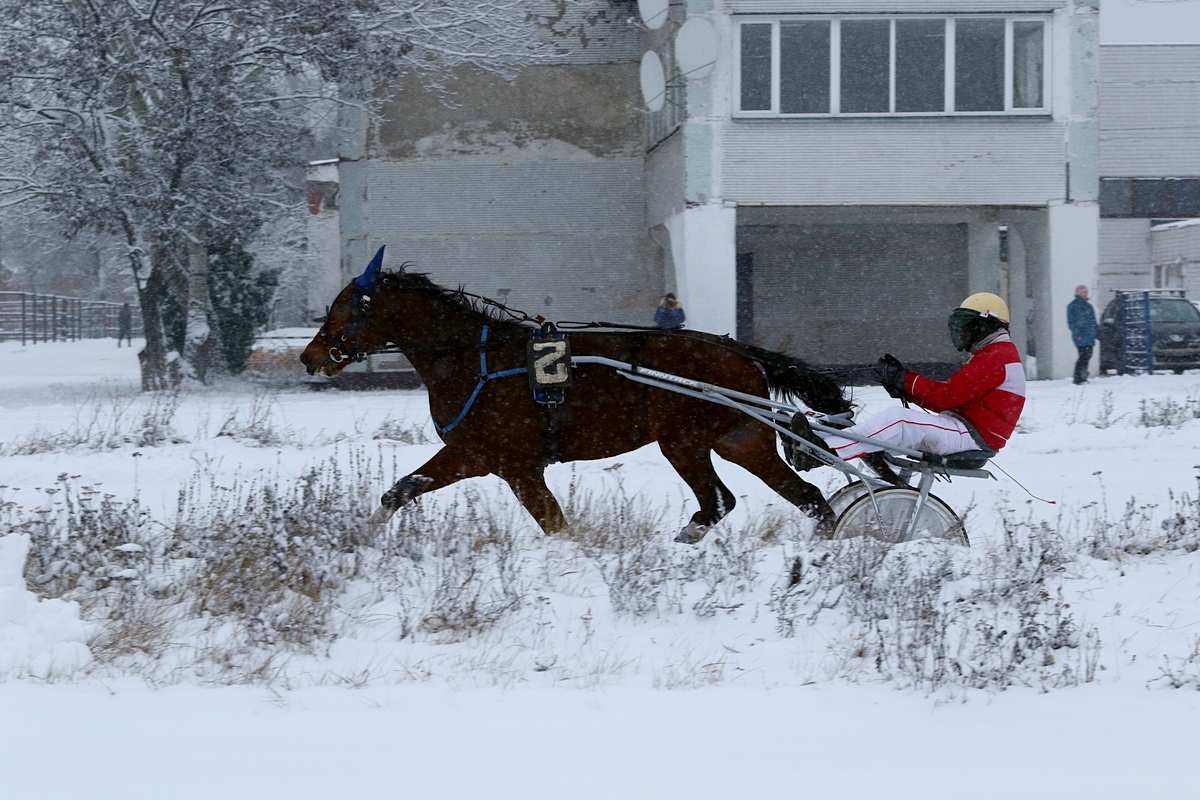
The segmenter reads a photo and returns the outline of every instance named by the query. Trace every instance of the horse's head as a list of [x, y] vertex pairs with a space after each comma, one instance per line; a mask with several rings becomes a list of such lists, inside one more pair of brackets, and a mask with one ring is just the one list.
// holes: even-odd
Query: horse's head
[[320, 372], [330, 377], [335, 376], [349, 363], [363, 360], [369, 352], [381, 349], [387, 344], [387, 336], [371, 313], [372, 303], [379, 286], [384, 247], [380, 247], [364, 272], [342, 290], [332, 304], [321, 328], [299, 357], [310, 375]]

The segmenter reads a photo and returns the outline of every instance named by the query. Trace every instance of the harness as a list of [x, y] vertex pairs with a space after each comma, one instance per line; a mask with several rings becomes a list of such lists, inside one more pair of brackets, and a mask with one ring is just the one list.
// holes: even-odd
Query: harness
[[[535, 400], [550, 412], [547, 428], [547, 445], [552, 462], [558, 462], [557, 433], [557, 407], [564, 399], [563, 389], [570, 384], [570, 354], [564, 335], [557, 330], [553, 323], [543, 322], [541, 327], [533, 331], [527, 354], [528, 366], [494, 371], [489, 371], [487, 349], [490, 326], [483, 325], [477, 346], [479, 350], [479, 376], [476, 384], [457, 416], [445, 427], [434, 423], [438, 434], [444, 437], [465, 419], [485, 386], [491, 380], [528, 373]], [[406, 350], [398, 347], [366, 349], [362, 347], [361, 337], [372, 298], [356, 284], [352, 302], [355, 310], [339, 340], [349, 345], [347, 353], [336, 346], [327, 347], [328, 357], [337, 364], [349, 360], [356, 363], [364, 361], [368, 355], [384, 352], [423, 352], [448, 351], [470, 346], [448, 345]]]
[[462, 422], [472, 407], [487, 382], [494, 379], [525, 373], [529, 370], [525, 367], [508, 369], [489, 373], [487, 361], [487, 343], [489, 331], [489, 326], [485, 325], [482, 329], [479, 343], [480, 373], [477, 384], [458, 415], [451, 423], [445, 426], [438, 426], [435, 421], [435, 427], [440, 435], [444, 436]]
[[527, 348], [527, 357], [529, 381], [536, 402], [546, 409], [546, 423], [543, 433], [544, 445], [549, 463], [557, 463], [561, 460], [558, 444], [560, 406], [565, 400], [565, 390], [572, 384], [571, 359], [569, 345], [564, 334], [552, 322], [543, 322], [540, 328], [534, 331]]
[[[434, 422], [437, 432], [444, 437], [465, 419], [485, 386], [491, 380], [528, 373], [535, 400], [549, 411], [546, 432], [548, 449], [552, 462], [557, 461], [557, 407], [564, 399], [564, 390], [571, 382], [571, 364], [569, 348], [564, 335], [558, 332], [556, 326], [540, 317], [533, 317], [486, 298], [459, 290], [462, 296], [475, 298], [487, 305], [493, 306], [511, 318], [540, 324], [532, 333], [527, 352], [527, 366], [489, 372], [487, 350], [490, 325], [483, 325], [478, 343], [479, 355], [479, 379], [459, 413], [448, 425], [442, 426]], [[374, 353], [391, 352], [405, 353], [456, 350], [460, 345], [448, 345], [406, 350], [400, 347], [364, 348], [362, 338], [379, 278], [385, 248], [381, 246], [362, 274], [352, 281], [353, 291], [351, 301], [353, 311], [340, 337], [340, 346], [331, 344], [326, 333], [327, 357], [339, 365], [345, 361], [361, 362]]]

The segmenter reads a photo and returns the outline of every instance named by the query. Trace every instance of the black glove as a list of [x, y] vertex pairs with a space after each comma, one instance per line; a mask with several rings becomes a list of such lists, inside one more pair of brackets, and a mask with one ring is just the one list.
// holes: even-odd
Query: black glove
[[907, 370], [900, 361], [890, 354], [886, 354], [877, 361], [875, 371], [881, 384], [892, 398], [904, 399], [904, 384]]

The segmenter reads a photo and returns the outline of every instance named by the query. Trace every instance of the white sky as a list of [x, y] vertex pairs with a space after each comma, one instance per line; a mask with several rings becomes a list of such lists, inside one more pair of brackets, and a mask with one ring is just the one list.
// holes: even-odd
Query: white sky
[[1101, 20], [1100, 39], [1103, 44], [1126, 43], [1200, 43], [1200, 0], [1101, 0]]

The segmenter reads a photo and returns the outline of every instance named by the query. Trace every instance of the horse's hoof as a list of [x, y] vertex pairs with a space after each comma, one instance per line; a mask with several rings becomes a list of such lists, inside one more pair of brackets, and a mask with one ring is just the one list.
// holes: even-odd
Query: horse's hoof
[[693, 522], [691, 522], [681, 530], [679, 534], [674, 538], [675, 543], [696, 544], [700, 542], [713, 526], [703, 525]]
[[367, 521], [369, 525], [380, 526], [385, 525], [395, 513], [395, 509], [390, 509], [381, 505], [371, 514]]

